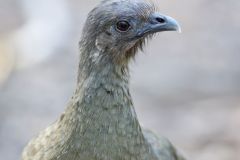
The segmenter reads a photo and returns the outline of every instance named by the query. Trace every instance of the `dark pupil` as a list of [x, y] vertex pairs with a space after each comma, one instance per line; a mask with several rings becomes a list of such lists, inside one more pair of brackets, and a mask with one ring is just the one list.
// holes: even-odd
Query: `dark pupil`
[[117, 23], [117, 29], [121, 31], [127, 31], [128, 30], [130, 26], [128, 22], [126, 21], [121, 21]]

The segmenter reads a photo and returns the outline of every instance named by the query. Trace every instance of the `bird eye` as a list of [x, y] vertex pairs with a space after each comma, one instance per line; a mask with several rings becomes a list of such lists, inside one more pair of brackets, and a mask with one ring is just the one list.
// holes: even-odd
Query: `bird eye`
[[157, 22], [161, 23], [165, 23], [166, 22], [164, 18], [158, 17], [156, 18]]
[[129, 30], [130, 26], [130, 24], [126, 21], [119, 21], [118, 23], [117, 21], [116, 27], [118, 31], [125, 32]]

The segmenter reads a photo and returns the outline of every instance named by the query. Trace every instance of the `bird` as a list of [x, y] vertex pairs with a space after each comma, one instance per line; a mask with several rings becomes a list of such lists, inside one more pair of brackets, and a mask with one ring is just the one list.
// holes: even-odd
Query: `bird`
[[142, 128], [137, 117], [129, 89], [129, 63], [135, 56], [139, 49], [143, 48], [145, 41], [157, 33], [165, 31], [180, 31], [180, 24], [174, 19], [160, 13], [154, 3], [146, 0], [103, 0], [89, 13], [84, 26], [79, 44], [80, 56], [76, 89], [65, 110], [57, 120], [29, 142], [23, 151], [22, 156], [22, 160], [185, 160], [184, 156], [177, 150], [167, 138], [157, 136], [151, 131]]

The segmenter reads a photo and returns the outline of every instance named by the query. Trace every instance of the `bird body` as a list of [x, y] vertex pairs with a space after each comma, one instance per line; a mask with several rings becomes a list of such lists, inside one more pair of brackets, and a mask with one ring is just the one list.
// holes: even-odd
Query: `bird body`
[[[145, 31], [140, 34], [140, 30], [135, 29], [133, 20], [138, 17], [132, 17], [132, 21], [127, 16], [119, 19], [115, 17], [122, 16], [122, 10], [129, 11], [129, 15], [133, 13], [141, 14], [135, 10], [141, 7], [142, 15], [146, 17], [153, 13], [153, 7], [144, 1], [129, 0], [109, 0], [103, 2], [96, 8], [91, 11], [87, 19], [80, 44], [80, 59], [77, 88], [65, 111], [57, 121], [42, 132], [28, 144], [23, 153], [22, 160], [183, 160], [183, 157], [179, 154], [168, 140], [164, 138], [158, 138], [149, 131], [143, 130], [140, 125], [137, 118], [129, 90], [129, 75], [128, 62], [130, 58], [134, 56], [138, 48], [142, 46], [143, 42], [148, 31]], [[131, 27], [138, 33], [134, 35], [130, 33]], [[173, 24], [177, 27], [177, 24]]]

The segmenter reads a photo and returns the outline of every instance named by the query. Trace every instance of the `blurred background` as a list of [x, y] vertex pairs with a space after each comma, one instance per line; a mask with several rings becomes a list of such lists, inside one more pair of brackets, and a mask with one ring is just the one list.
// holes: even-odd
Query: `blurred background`
[[[131, 65], [131, 89], [139, 119], [143, 126], [167, 137], [185, 153], [189, 159], [200, 160], [235, 160], [240, 158], [240, 51], [240, 20], [239, 15], [240, 1], [234, 0], [180, 0], [157, 0], [161, 13], [167, 14], [177, 19], [182, 27], [182, 34], [171, 32], [161, 33], [149, 42], [144, 52], [139, 54], [136, 59]], [[63, 111], [74, 90], [76, 84], [78, 56], [78, 42], [87, 13], [97, 4], [99, 0], [0, 0], [0, 156], [0, 160], [19, 160], [22, 149], [31, 138], [55, 120]]]

